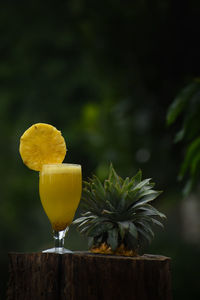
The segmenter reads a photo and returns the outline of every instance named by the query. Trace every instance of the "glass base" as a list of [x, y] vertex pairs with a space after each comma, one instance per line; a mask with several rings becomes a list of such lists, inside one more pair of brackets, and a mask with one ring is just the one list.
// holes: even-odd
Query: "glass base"
[[70, 250], [66, 249], [62, 247], [53, 247], [55, 248], [46, 249], [48, 250], [43, 250], [42, 253], [52, 253], [61, 254], [70, 253], [74, 253]]

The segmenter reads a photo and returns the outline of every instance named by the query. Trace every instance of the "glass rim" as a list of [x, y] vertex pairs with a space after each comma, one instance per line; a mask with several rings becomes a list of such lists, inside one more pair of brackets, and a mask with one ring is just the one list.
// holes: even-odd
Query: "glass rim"
[[81, 167], [81, 165], [80, 164], [70, 163], [53, 163], [49, 164], [43, 164], [42, 166], [42, 170], [45, 166], [45, 168], [48, 167], [46, 168], [51, 167], [57, 166], [56, 167], [58, 166], [61, 167], [73, 166], [77, 167]]

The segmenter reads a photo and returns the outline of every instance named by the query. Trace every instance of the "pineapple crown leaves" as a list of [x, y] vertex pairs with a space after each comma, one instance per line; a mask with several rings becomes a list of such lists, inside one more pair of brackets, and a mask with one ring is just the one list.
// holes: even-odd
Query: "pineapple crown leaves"
[[108, 178], [102, 183], [97, 176], [93, 175], [89, 180], [84, 182], [81, 205], [82, 209], [82, 216], [74, 221], [73, 223], [77, 225], [80, 233], [85, 234], [89, 239], [89, 247], [94, 247], [104, 243], [111, 247], [112, 250], [116, 250], [123, 243], [127, 249], [138, 249], [146, 240], [150, 243], [154, 236], [154, 233], [152, 229], [153, 225], [163, 227], [162, 220], [166, 218], [164, 214], [160, 212], [150, 204], [155, 199], [160, 195], [161, 191], [157, 191], [153, 189], [154, 185], [151, 181], [151, 179], [146, 179], [142, 180], [142, 174], [141, 170], [132, 178], [127, 177], [124, 181], [115, 171], [111, 163]]

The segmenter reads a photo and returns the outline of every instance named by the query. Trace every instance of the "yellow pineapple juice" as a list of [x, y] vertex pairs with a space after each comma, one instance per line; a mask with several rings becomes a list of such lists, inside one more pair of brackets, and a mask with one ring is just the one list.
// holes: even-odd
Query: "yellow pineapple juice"
[[63, 230], [70, 225], [73, 219], [80, 200], [82, 187], [82, 181], [81, 166], [74, 164], [49, 164], [43, 165], [42, 171], [40, 172], [39, 187], [40, 198], [44, 209], [52, 225], [52, 228], [57, 231]]

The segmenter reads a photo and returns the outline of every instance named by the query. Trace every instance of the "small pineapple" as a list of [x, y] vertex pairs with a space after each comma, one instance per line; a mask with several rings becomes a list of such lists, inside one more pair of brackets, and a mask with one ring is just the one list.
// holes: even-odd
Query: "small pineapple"
[[103, 183], [94, 175], [88, 182], [84, 182], [81, 207], [83, 211], [82, 216], [74, 221], [73, 223], [78, 225], [79, 232], [85, 234], [88, 238], [90, 251], [97, 253], [114, 254], [133, 256], [137, 255], [139, 249], [145, 240], [150, 243], [154, 235], [152, 228], [154, 224], [163, 227], [161, 221], [166, 217], [150, 204], [161, 192], [153, 190], [154, 185], [149, 178], [142, 181], [142, 172], [140, 171], [133, 177], [124, 180], [117, 175], [112, 165], [110, 165], [109, 176]]

